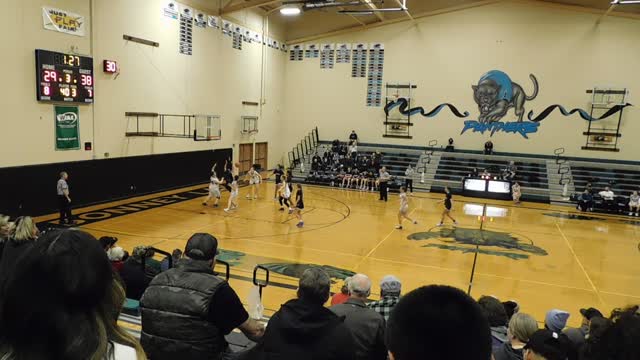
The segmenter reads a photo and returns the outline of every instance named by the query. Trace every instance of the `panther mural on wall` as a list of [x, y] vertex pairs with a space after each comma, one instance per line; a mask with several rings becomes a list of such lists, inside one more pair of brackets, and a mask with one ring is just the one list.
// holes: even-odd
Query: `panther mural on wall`
[[[577, 113], [586, 121], [598, 121], [612, 116], [631, 104], [623, 104], [615, 105], [600, 117], [594, 118], [588, 111], [578, 108], [568, 110], [560, 104], [549, 105], [537, 115], [531, 109], [527, 114], [526, 121], [524, 117], [528, 102], [537, 98], [540, 88], [537, 77], [532, 74], [528, 75], [533, 83], [533, 90], [529, 96], [520, 85], [512, 81], [510, 77], [504, 72], [499, 70], [490, 70], [482, 76], [476, 85], [472, 85], [474, 102], [478, 105], [479, 111], [478, 119], [465, 120], [461, 134], [467, 131], [494, 134], [498, 132], [518, 134], [527, 140], [529, 134], [536, 133], [541, 125], [541, 121], [548, 117], [557, 108], [563, 116], [570, 116]], [[469, 111], [460, 111], [453, 103], [440, 103], [430, 111], [426, 111], [423, 107], [410, 107], [409, 99], [399, 98], [388, 102], [383, 109], [387, 116], [395, 107], [404, 116], [420, 115], [429, 118], [437, 116], [443, 109], [448, 108], [456, 118], [466, 118], [470, 116]], [[512, 107], [516, 118], [510, 121], [508, 117], [509, 111]]]
[[512, 82], [507, 74], [498, 70], [491, 70], [482, 76], [477, 85], [472, 85], [474, 100], [478, 104], [480, 113], [478, 120], [484, 123], [497, 121], [503, 118], [507, 113], [510, 108], [514, 108], [515, 114], [519, 122], [522, 122], [525, 111], [525, 101], [529, 101], [533, 100], [537, 97], [539, 88], [537, 79], [532, 73], [529, 78], [533, 81], [534, 89], [532, 95], [527, 96], [521, 86], [516, 83]]

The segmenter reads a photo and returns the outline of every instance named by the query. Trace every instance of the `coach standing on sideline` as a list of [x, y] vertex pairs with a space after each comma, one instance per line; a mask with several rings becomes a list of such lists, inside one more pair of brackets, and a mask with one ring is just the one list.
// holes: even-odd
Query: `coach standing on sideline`
[[391, 178], [390, 174], [387, 171], [386, 167], [383, 166], [380, 171], [379, 173], [379, 177], [380, 187], [379, 185], [380, 193], [380, 200], [388, 201], [388, 182]]
[[66, 180], [68, 179], [68, 174], [64, 171], [60, 173], [60, 178], [57, 183], [57, 191], [58, 203], [60, 215], [60, 225], [69, 224], [73, 224], [71, 208], [71, 200], [69, 194], [69, 188]]

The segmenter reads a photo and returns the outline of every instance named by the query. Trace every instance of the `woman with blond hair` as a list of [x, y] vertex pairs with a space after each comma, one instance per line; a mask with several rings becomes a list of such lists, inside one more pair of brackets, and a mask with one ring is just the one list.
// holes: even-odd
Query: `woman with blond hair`
[[12, 235], [13, 231], [14, 224], [10, 222], [10, 217], [0, 214], [0, 261], [2, 258], [3, 250], [6, 242], [11, 235]]
[[535, 319], [530, 315], [522, 313], [515, 313], [512, 317], [509, 323], [507, 333], [507, 341], [500, 346], [493, 349], [493, 352], [495, 360], [522, 360], [523, 356], [524, 348], [530, 338], [538, 329], [538, 325]]
[[13, 269], [19, 258], [32, 247], [40, 232], [30, 216], [23, 216], [16, 219], [14, 232], [5, 242], [2, 253], [2, 257], [0, 260], [0, 274], [13, 271]]
[[107, 255], [93, 236], [83, 231], [72, 229], [48, 231], [28, 250], [10, 273], [1, 273], [0, 326], [0, 359], [7, 360], [39, 359], [92, 360], [143, 360], [147, 357], [138, 342], [125, 330], [117, 325], [117, 320], [125, 300], [124, 290], [114, 277]]

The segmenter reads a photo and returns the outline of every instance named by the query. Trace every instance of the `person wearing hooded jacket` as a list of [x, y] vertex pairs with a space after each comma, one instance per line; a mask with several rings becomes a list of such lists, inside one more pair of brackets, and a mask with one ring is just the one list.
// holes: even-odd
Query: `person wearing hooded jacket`
[[255, 347], [238, 356], [238, 360], [265, 360], [269, 359], [288, 360], [310, 359], [317, 360], [355, 360], [354, 341], [350, 332], [344, 323], [344, 317], [339, 317], [322, 305], [328, 300], [330, 293], [330, 278], [326, 272], [320, 268], [310, 268], [305, 271], [299, 280], [298, 298], [287, 302], [271, 317], [263, 337]]

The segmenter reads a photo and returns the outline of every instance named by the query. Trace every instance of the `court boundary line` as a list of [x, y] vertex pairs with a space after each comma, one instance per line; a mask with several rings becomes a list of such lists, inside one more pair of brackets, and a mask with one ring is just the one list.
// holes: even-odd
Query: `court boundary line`
[[556, 220], [555, 223], [556, 227], [560, 233], [578, 265], [579, 265], [591, 286], [601, 304], [607, 307], [607, 304], [602, 297], [599, 292], [585, 268], [575, 252], [568, 239], [560, 227]]

